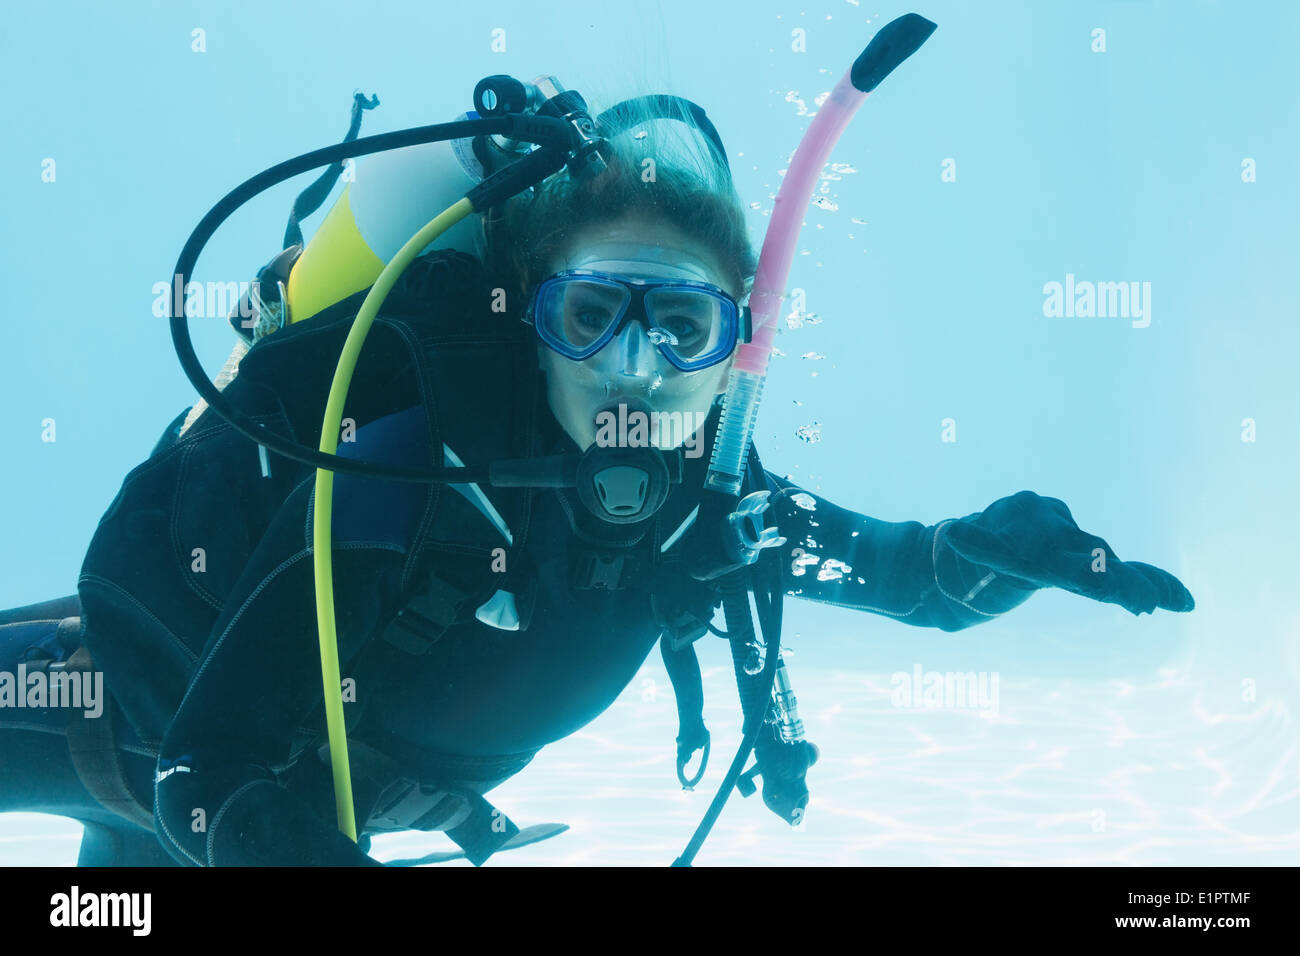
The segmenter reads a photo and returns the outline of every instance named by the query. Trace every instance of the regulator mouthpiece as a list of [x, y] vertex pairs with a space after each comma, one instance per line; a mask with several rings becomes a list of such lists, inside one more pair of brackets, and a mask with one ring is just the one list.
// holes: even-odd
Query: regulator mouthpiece
[[762, 490], [747, 495], [732, 514], [727, 517], [727, 524], [734, 537], [734, 545], [742, 562], [747, 565], [756, 562], [763, 548], [778, 547], [786, 543], [786, 538], [781, 536], [777, 527], [765, 528], [762, 516], [770, 506], [770, 491]]
[[673, 485], [682, 481], [681, 454], [663, 452], [650, 447], [605, 447], [594, 445], [583, 454], [577, 465], [576, 489], [580, 502], [595, 517], [613, 524], [631, 524], [651, 518], [663, 505]]

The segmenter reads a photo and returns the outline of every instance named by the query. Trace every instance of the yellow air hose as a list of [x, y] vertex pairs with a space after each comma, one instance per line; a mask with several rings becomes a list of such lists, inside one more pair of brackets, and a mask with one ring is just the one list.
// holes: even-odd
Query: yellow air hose
[[[317, 469], [313, 523], [313, 561], [325, 711], [339, 830], [355, 842], [357, 837], [343, 707], [334, 603], [332, 563], [332, 509], [333, 471]], [[475, 210], [469, 198], [462, 198], [425, 225], [401, 247], [376, 279], [359, 310], [342, 349], [331, 386], [321, 432], [320, 451], [331, 455], [336, 452], [343, 408], [361, 349], [377, 314], [402, 273], [429, 243]]]

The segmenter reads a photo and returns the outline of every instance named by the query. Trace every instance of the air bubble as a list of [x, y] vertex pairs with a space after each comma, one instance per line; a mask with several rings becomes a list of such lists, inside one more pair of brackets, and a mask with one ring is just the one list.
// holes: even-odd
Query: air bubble
[[820, 422], [814, 421], [812, 424], [799, 426], [796, 430], [795, 435], [805, 442], [810, 444], [820, 442], [821, 439]]

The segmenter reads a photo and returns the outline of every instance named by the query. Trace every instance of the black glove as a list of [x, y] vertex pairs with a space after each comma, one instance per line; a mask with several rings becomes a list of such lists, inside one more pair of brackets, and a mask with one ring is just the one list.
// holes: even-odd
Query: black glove
[[[1118, 604], [1135, 615], [1158, 608], [1185, 613], [1195, 608], [1192, 596], [1177, 578], [1162, 569], [1141, 562], [1121, 560], [1104, 540], [1079, 529], [1064, 502], [1025, 490], [1013, 496], [1000, 499], [975, 518], [952, 522], [944, 528], [947, 541], [959, 557], [987, 567], [1023, 587], [1058, 587], [1095, 600]], [[1103, 552], [1105, 561], [1093, 553], [1097, 548]]]

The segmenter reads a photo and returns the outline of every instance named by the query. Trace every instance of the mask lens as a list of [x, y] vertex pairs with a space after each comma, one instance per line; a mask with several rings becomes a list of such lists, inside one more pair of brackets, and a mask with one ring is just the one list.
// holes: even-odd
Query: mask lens
[[629, 292], [620, 285], [592, 278], [568, 278], [564, 281], [555, 283], [545, 290], [539, 301], [537, 318], [539, 329], [545, 337], [553, 340], [575, 355], [591, 349], [619, 319], [629, 300]]
[[734, 310], [729, 302], [705, 290], [664, 288], [650, 291], [646, 297], [646, 309], [651, 326], [670, 334], [672, 338], [662, 342], [683, 364], [691, 364], [714, 358], [723, 350], [729, 351], [727, 330], [735, 325], [730, 319]]

